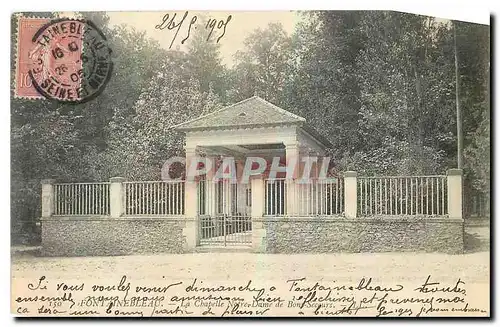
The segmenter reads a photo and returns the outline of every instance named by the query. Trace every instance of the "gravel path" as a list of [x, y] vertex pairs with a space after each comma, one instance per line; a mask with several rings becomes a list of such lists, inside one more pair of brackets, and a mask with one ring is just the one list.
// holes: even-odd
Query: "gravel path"
[[[115, 285], [124, 274], [135, 285], [144, 285], [148, 287], [167, 283], [180, 282], [190, 286], [196, 277], [199, 283], [222, 285], [245, 285], [250, 280], [260, 287], [270, 283], [277, 286], [280, 291], [286, 292], [290, 285], [287, 280], [305, 278], [310, 282], [331, 283], [348, 285], [357, 284], [363, 278], [367, 279], [373, 277], [374, 283], [385, 285], [404, 285], [406, 296], [415, 296], [412, 290], [421, 285], [431, 274], [431, 280], [453, 288], [459, 277], [467, 291], [467, 300], [472, 306], [487, 310], [489, 298], [490, 261], [489, 242], [489, 227], [467, 228], [465, 238], [467, 244], [465, 254], [459, 255], [451, 255], [439, 253], [374, 253], [296, 254], [210, 253], [145, 255], [106, 257], [35, 257], [33, 249], [12, 248], [12, 275], [14, 291], [11, 296], [32, 295], [26, 287], [30, 283], [36, 282], [41, 276], [46, 276], [54, 291], [56, 283], [65, 282], [73, 286], [83, 282], [90, 287], [93, 283]], [[295, 311], [287, 314], [297, 315]]]
[[489, 227], [477, 227], [466, 230], [466, 240], [470, 242], [464, 255], [451, 255], [436, 253], [367, 253], [349, 254], [345, 253], [329, 254], [298, 254], [294, 255], [238, 253], [216, 253], [174, 254], [104, 257], [47, 258], [13, 254], [12, 259], [12, 278], [37, 278], [41, 275], [48, 274], [54, 278], [76, 279], [85, 278], [100, 278], [104, 275], [117, 275], [126, 274], [136, 279], [153, 279], [167, 277], [172, 279], [199, 278], [226, 280], [256, 279], [275, 280], [304, 276], [317, 279], [332, 280], [354, 279], [369, 275], [381, 276], [385, 280], [413, 280], [429, 274], [438, 278], [445, 278], [451, 274], [455, 277], [465, 277], [469, 282], [487, 283], [489, 279]]
[[104, 275], [117, 275], [126, 274], [136, 279], [160, 279], [164, 276], [171, 279], [198, 278], [221, 280], [263, 279], [278, 280], [306, 276], [312, 279], [338, 280], [354, 279], [369, 275], [381, 276], [386, 281], [410, 281], [428, 274], [441, 279], [451, 275], [455, 278], [461, 277], [471, 282], [486, 283], [489, 279], [489, 251], [460, 255], [430, 254], [423, 253], [333, 254], [318, 255], [306, 254], [294, 255], [235, 253], [205, 253], [174, 255], [146, 255], [136, 256], [57, 258], [21, 257], [13, 259], [12, 270], [12, 278], [37, 278], [45, 273], [53, 278], [64, 279], [100, 278]]

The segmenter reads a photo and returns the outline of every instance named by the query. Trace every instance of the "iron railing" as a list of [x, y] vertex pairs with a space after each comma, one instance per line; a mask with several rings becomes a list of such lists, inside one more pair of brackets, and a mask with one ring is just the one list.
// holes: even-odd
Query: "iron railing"
[[[358, 216], [386, 215], [433, 216], [446, 216], [448, 212], [447, 176], [438, 175], [434, 176], [405, 176], [357, 177], [357, 206]], [[264, 206], [264, 216], [319, 216], [338, 215], [344, 213], [344, 182], [343, 178], [311, 179], [306, 182], [278, 178], [264, 180]], [[123, 183], [122, 189], [124, 216], [146, 215], [175, 216], [184, 215], [186, 205], [195, 205], [184, 203], [185, 195], [185, 181], [137, 181]], [[227, 180], [215, 181], [199, 180], [198, 185], [197, 210], [198, 216], [225, 217], [250, 217], [252, 199], [250, 184], [237, 184]], [[110, 182], [100, 183], [64, 183], [54, 184], [53, 212], [55, 216], [110, 215]], [[483, 214], [488, 208], [489, 203], [474, 199], [474, 211]]]
[[162, 215], [166, 216], [171, 215], [176, 216], [184, 214], [184, 196], [185, 188], [184, 181], [138, 181], [134, 182], [123, 182], [123, 191], [125, 210], [125, 215]]
[[264, 215], [269, 216], [281, 216], [286, 215], [287, 203], [287, 181], [282, 178], [277, 178], [273, 179], [265, 179], [265, 192]]
[[110, 182], [102, 182], [100, 183], [64, 183], [54, 184], [54, 216], [76, 216], [109, 215], [110, 211]]
[[448, 214], [447, 200], [447, 176], [436, 175], [438, 176], [398, 176], [376, 177], [358, 177], [357, 183], [358, 201], [358, 215], [362, 216], [381, 215], [444, 216]]
[[[294, 181], [283, 179], [265, 179], [265, 215], [270, 216], [315, 216], [336, 215], [344, 213], [344, 188], [343, 179], [337, 178], [329, 178], [321, 179], [316, 178], [303, 181], [299, 180]], [[293, 203], [289, 202], [293, 199]]]
[[326, 179], [310, 179], [305, 183], [295, 183], [295, 191], [298, 192], [298, 196], [293, 197], [299, 201], [295, 207], [294, 206], [295, 215], [304, 216], [311, 216], [338, 215], [344, 213], [344, 186], [343, 179], [337, 178], [330, 178]]

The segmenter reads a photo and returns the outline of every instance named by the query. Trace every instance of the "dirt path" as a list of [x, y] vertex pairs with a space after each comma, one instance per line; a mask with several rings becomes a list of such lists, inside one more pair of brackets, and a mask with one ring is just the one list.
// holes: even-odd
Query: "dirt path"
[[198, 277], [221, 280], [254, 278], [255, 279], [281, 280], [285, 278], [305, 276], [320, 279], [353, 279], [371, 274], [382, 277], [386, 280], [413, 280], [427, 274], [445, 278], [452, 272], [455, 277], [465, 277], [472, 282], [487, 282], [489, 278], [489, 251], [468, 254], [456, 255], [415, 253], [343, 254], [309, 255], [252, 254], [248, 253], [204, 253], [177, 255], [146, 255], [136, 256], [57, 258], [21, 257], [13, 259], [12, 270], [12, 278], [37, 278], [41, 275], [48, 274], [53, 278], [63, 279], [99, 278], [105, 275], [127, 274], [135, 279], [155, 279], [167, 276], [172, 279]]

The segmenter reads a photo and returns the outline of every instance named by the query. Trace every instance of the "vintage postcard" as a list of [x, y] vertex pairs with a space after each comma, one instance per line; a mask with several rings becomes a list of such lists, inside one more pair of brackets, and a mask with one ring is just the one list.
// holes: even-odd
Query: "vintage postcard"
[[490, 317], [490, 25], [396, 11], [166, 11], [148, 12], [15, 12], [11, 18], [11, 313], [18, 317]]

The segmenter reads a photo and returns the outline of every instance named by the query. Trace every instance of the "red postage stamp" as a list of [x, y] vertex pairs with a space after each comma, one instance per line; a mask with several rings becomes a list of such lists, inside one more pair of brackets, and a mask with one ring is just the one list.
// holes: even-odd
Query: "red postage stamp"
[[14, 92], [16, 97], [33, 99], [44, 98], [36, 89], [33, 85], [29, 72], [32, 60], [30, 59], [30, 55], [35, 49], [36, 45], [32, 41], [33, 36], [35, 35], [40, 28], [49, 23], [50, 19], [44, 18], [39, 18], [19, 17], [18, 23], [17, 42], [17, 54], [16, 52], [17, 59], [16, 64], [15, 85]]
[[111, 51], [107, 45], [106, 38], [102, 33], [92, 22], [85, 20], [62, 18], [50, 20], [46, 19], [38, 19], [19, 17], [17, 64], [15, 95], [19, 97], [32, 98], [44, 98], [64, 102], [80, 103], [90, 100], [99, 94], [104, 88], [111, 75], [112, 70]]

